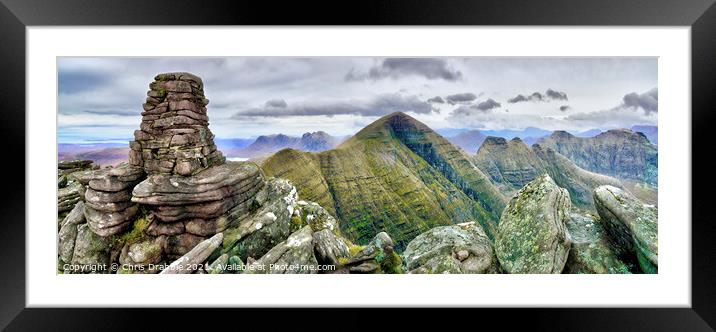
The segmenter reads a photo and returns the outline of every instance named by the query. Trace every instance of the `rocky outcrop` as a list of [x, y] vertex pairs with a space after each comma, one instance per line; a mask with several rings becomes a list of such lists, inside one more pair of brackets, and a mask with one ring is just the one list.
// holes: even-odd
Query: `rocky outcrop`
[[85, 222], [84, 211], [84, 204], [81, 200], [75, 206], [71, 212], [64, 218], [60, 224], [60, 229], [58, 235], [58, 254], [62, 264], [72, 262], [73, 254], [74, 254], [75, 242], [78, 232], [78, 225]]
[[564, 267], [570, 250], [571, 242], [566, 226], [569, 221], [569, 214], [571, 206], [568, 192], [564, 189], [557, 186], [553, 180], [547, 175], [542, 175], [525, 186], [510, 200], [501, 217], [495, 242], [495, 251], [501, 266], [507, 273], [561, 273]]
[[256, 194], [251, 214], [245, 218], [239, 220], [225, 231], [225, 236], [223, 246], [224, 252], [240, 258], [245, 261], [249, 258], [260, 258], [276, 245], [286, 240], [291, 233], [306, 223], [297, 215], [301, 213], [296, 210], [297, 194], [295, 187], [286, 180], [272, 178], [267, 180], [266, 185]]
[[572, 212], [567, 227], [572, 243], [568, 258], [563, 272], [575, 274], [610, 274], [631, 273], [633, 267], [619, 259], [610, 244], [602, 222], [599, 217], [585, 214], [576, 213]]
[[115, 168], [107, 168], [93, 171], [78, 176], [78, 180], [87, 185], [85, 196], [86, 205], [84, 212], [88, 225], [92, 231], [101, 236], [108, 236], [120, 233], [130, 228], [139, 209], [137, 205], [130, 201], [131, 193], [133, 186], [143, 179], [145, 174], [141, 168], [131, 166], [125, 163]]
[[474, 222], [469, 222], [450, 226], [443, 226], [434, 228], [420, 235], [411, 241], [402, 255], [405, 268], [410, 273], [428, 273], [432, 274], [453, 273], [498, 273], [499, 266], [490, 240], [480, 226]]
[[167, 73], [157, 75], [151, 84], [144, 110], [140, 130], [135, 131], [135, 141], [130, 142], [129, 163], [149, 174], [145, 180], [133, 187], [131, 201], [147, 208], [151, 215], [151, 222], [146, 233], [156, 236], [165, 235], [164, 251], [171, 259], [181, 256], [206, 238], [223, 231], [240, 218], [246, 216], [257, 192], [264, 186], [264, 178], [255, 164], [240, 162], [226, 162], [221, 152], [217, 150], [213, 140], [214, 136], [208, 128], [207, 104], [201, 79], [189, 73]]
[[70, 174], [81, 171], [92, 169], [95, 167], [92, 160], [74, 160], [70, 161], [58, 161], [58, 179]]
[[249, 273], [294, 274], [313, 274], [318, 273], [318, 264], [314, 253], [312, 232], [311, 227], [307, 225], [289, 236], [285, 241], [280, 243], [267, 252], [264, 256], [247, 266], [245, 273]]
[[641, 181], [654, 185], [658, 184], [658, 151], [656, 146], [650, 143], [644, 134], [627, 129], [614, 129], [589, 138], [575, 136], [563, 131], [556, 131], [548, 137], [540, 139], [538, 143], [543, 146], [551, 148], [571, 160], [581, 168], [601, 174], [609, 175], [622, 179], [627, 179]]
[[643, 203], [627, 192], [618, 188], [610, 186], [601, 186], [594, 190], [594, 197], [595, 205], [614, 249], [621, 257], [635, 257], [644, 273], [657, 273], [658, 267], [658, 211], [655, 206]]

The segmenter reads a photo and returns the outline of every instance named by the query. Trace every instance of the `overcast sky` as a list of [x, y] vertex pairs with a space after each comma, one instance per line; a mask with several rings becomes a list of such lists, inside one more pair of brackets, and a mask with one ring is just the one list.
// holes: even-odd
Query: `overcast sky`
[[658, 123], [657, 58], [370, 58], [331, 57], [327, 58], [59, 58], [58, 63], [58, 134], [60, 142], [127, 140], [139, 126], [143, 102], [150, 83], [158, 72], [187, 71], [203, 77], [211, 130], [220, 138], [242, 138], [275, 133], [294, 135], [321, 130], [337, 136], [353, 134], [380, 116], [397, 111], [407, 112], [433, 128], [463, 128], [492, 130], [534, 127], [550, 130], [580, 131], [594, 128], [603, 129]]

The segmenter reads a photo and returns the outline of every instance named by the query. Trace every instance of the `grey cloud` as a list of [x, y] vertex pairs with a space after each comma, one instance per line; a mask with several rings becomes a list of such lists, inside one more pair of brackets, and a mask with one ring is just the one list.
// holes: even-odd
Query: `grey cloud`
[[446, 102], [440, 96], [436, 96], [432, 98], [429, 98], [427, 101], [427, 102], [432, 103], [437, 103], [442, 104]]
[[406, 96], [397, 94], [383, 94], [367, 100], [350, 100], [323, 102], [316, 102], [297, 104], [293, 103], [284, 108], [264, 107], [251, 108], [237, 112], [231, 117], [237, 119], [242, 119], [246, 117], [254, 117], [258, 116], [265, 117], [308, 116], [331, 116], [347, 114], [366, 116], [380, 116], [395, 112], [410, 112], [426, 114], [435, 111], [429, 103], [421, 100], [416, 96]]
[[460, 103], [465, 103], [473, 101], [478, 97], [473, 93], [468, 93], [470, 92], [466, 93], [462, 93], [450, 95], [446, 97], [446, 100], [448, 104], [452, 105]]
[[483, 111], [487, 111], [492, 109], [501, 107], [501, 104], [490, 98], [488, 100], [478, 103], [478, 104], [474, 106], [479, 110]]
[[488, 100], [478, 103], [474, 105], [464, 105], [457, 108], [451, 112], [450, 117], [463, 116], [468, 116], [473, 114], [477, 112], [480, 113], [485, 113], [495, 108], [501, 107], [501, 104], [490, 98]]
[[269, 108], [285, 108], [288, 106], [286, 102], [282, 99], [271, 99], [273, 100], [268, 100], [265, 104], [266, 107]]
[[572, 108], [568, 105], [563, 105], [559, 107], [560, 111], [565, 112], [571, 109]]
[[514, 103], [525, 102], [530, 100], [529, 98], [521, 94], [518, 95], [512, 98], [508, 99], [508, 103]]
[[363, 80], [367, 79], [376, 80], [387, 78], [391, 78], [395, 79], [407, 76], [420, 76], [430, 80], [441, 79], [447, 81], [457, 81], [462, 79], [462, 73], [450, 67], [446, 60], [433, 58], [386, 58], [378, 65], [371, 67], [366, 74], [356, 73], [353, 69], [345, 75], [345, 80], [350, 81]]
[[520, 94], [512, 98], [508, 99], [508, 103], [517, 103], [530, 101], [533, 102], [538, 102], [554, 100], [568, 100], [566, 93], [550, 89], [549, 89], [543, 94], [539, 92], [535, 92], [528, 96]]
[[546, 94], [546, 96], [554, 100], [568, 100], [566, 93], [558, 91], [552, 90], [553, 89], [548, 89], [545, 94]]
[[642, 108], [645, 112], [645, 114], [649, 114], [652, 112], [658, 112], [658, 88], [654, 88], [642, 94], [638, 94], [634, 92], [628, 94], [623, 97], [623, 104], [625, 107], [636, 108]]

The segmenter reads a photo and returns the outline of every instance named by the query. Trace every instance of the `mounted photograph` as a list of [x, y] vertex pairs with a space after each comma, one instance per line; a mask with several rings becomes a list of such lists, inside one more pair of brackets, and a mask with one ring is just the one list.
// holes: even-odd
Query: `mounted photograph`
[[658, 57], [167, 57], [61, 57], [57, 57], [57, 274], [643, 274], [658, 274]]

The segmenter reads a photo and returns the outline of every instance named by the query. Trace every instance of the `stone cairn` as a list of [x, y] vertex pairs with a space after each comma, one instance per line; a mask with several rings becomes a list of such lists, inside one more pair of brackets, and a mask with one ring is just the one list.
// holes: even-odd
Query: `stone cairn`
[[213, 141], [214, 136], [209, 129], [206, 105], [208, 101], [204, 96], [202, 79], [189, 73], [166, 73], [157, 75], [151, 84], [144, 110], [140, 130], [135, 131], [135, 141], [130, 143], [129, 162], [131, 166], [142, 168], [148, 177], [133, 188], [131, 201], [147, 207], [151, 213], [148, 217], [149, 225], [145, 232], [150, 235], [165, 238], [162, 242], [163, 252], [171, 259], [185, 254], [203, 240], [225, 229], [233, 222], [248, 213], [251, 201], [264, 184], [264, 179], [258, 167], [252, 163], [226, 162], [224, 156], [217, 149]]
[[156, 75], [154, 82], [149, 85], [148, 97], [143, 105], [142, 120], [139, 130], [134, 133], [135, 141], [130, 143], [129, 163], [133, 166], [142, 167], [149, 174], [175, 174], [188, 176], [214, 165], [222, 164], [225, 159], [213, 142], [214, 136], [208, 128], [207, 105], [208, 101], [204, 96], [202, 80], [197, 76], [187, 73], [168, 73]]

